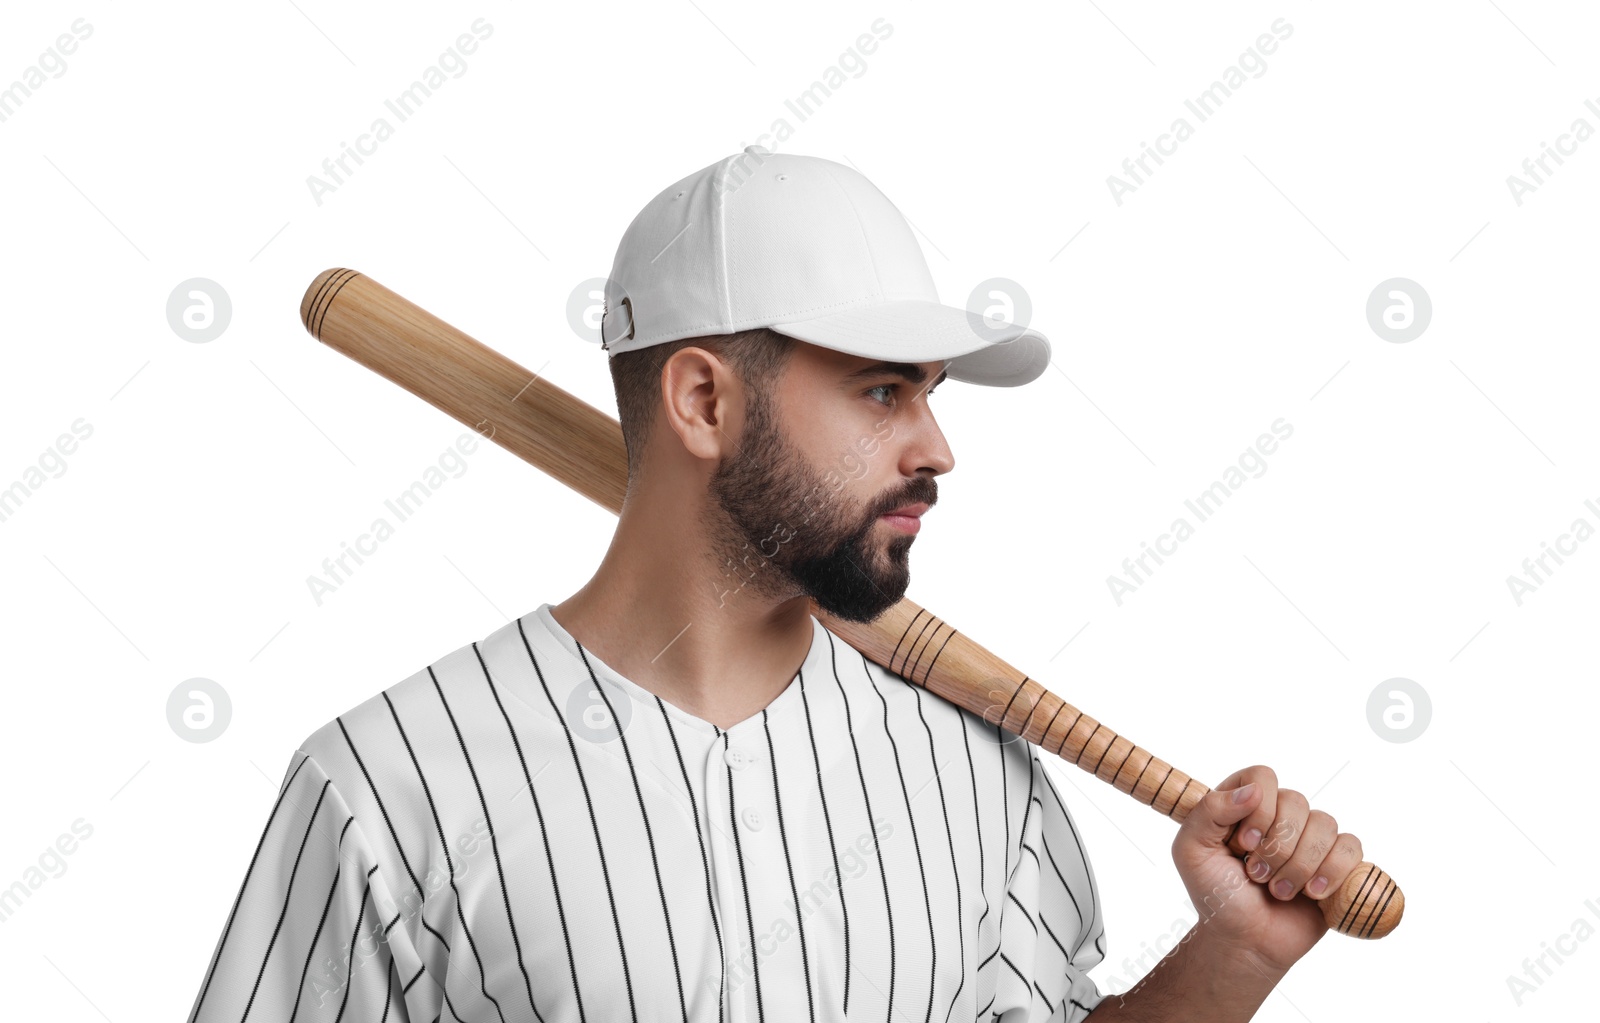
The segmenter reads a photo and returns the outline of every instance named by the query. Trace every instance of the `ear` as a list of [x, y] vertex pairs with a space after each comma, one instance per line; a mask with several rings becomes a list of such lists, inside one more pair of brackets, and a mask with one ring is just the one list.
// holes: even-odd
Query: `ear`
[[744, 403], [742, 382], [733, 368], [710, 349], [692, 346], [676, 351], [663, 365], [659, 382], [661, 398], [657, 413], [690, 456], [715, 463], [733, 453], [742, 428]]

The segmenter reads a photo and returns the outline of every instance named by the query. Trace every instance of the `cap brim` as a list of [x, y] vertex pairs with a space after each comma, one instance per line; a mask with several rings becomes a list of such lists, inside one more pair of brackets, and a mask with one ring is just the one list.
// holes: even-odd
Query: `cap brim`
[[924, 300], [900, 300], [851, 309], [799, 321], [769, 324], [774, 331], [814, 344], [856, 356], [904, 362], [950, 361], [946, 368], [949, 378], [986, 386], [1017, 387], [1040, 377], [1050, 360], [1051, 350], [1047, 337], [1022, 325], [1000, 325], [960, 308]]

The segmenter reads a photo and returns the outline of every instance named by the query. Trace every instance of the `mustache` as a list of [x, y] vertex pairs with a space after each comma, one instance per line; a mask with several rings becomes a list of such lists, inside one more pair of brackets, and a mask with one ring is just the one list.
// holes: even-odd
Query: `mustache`
[[873, 510], [872, 521], [894, 509], [908, 504], [927, 503], [930, 507], [935, 505], [937, 500], [937, 485], [933, 479], [926, 477], [916, 477], [905, 489], [890, 497], [879, 501]]

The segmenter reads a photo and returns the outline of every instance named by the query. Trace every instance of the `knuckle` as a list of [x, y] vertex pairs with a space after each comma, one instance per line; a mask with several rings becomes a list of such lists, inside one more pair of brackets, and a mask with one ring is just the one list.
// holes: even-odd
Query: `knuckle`
[[1349, 833], [1340, 833], [1337, 838], [1336, 844], [1342, 852], [1350, 857], [1355, 862], [1360, 862], [1363, 857], [1363, 850], [1362, 845], [1358, 837]]
[[1301, 860], [1303, 854], [1306, 870], [1320, 862], [1333, 844], [1333, 839], [1320, 835], [1308, 836], [1306, 841], [1297, 849], [1296, 859]]
[[1289, 857], [1295, 846], [1295, 840], [1299, 829], [1294, 819], [1280, 818], [1267, 831], [1258, 848], [1264, 858], [1278, 864]]

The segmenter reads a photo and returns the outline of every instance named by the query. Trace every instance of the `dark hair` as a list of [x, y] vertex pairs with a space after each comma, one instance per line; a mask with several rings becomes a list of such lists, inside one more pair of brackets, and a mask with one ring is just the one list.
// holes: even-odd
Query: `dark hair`
[[685, 347], [701, 347], [732, 365], [756, 404], [768, 399], [770, 386], [787, 364], [797, 344], [795, 339], [764, 327], [731, 334], [699, 336], [661, 343], [610, 357], [609, 363], [627, 455], [629, 489], [637, 479], [653, 418], [662, 401], [661, 378], [666, 360]]

